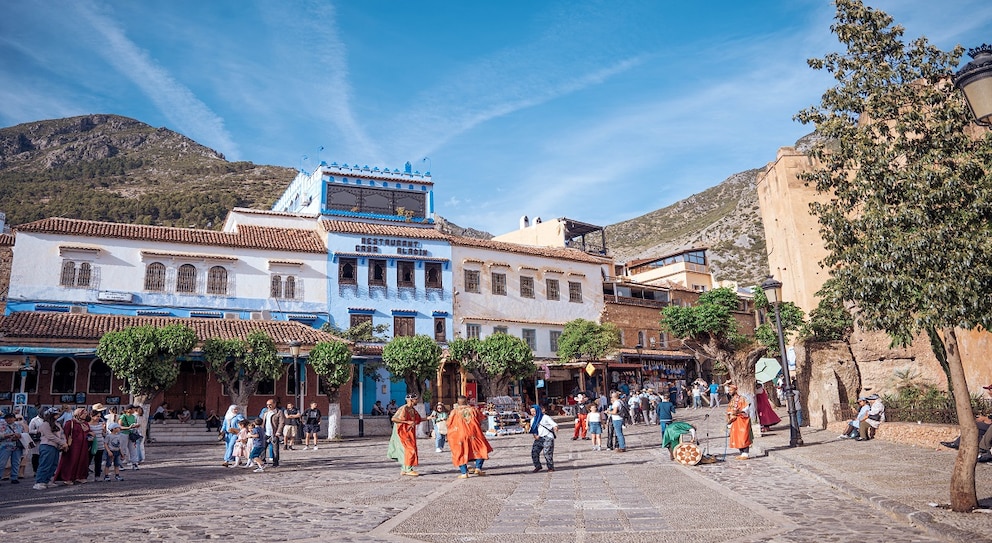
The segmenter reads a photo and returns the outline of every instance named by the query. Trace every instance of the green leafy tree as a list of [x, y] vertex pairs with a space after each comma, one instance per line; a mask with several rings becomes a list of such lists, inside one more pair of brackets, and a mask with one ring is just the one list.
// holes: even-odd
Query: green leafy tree
[[566, 323], [558, 342], [558, 354], [560, 362], [567, 362], [584, 357], [596, 359], [601, 359], [615, 352], [621, 346], [619, 327], [612, 323], [599, 324], [585, 319], [576, 319]]
[[425, 381], [436, 377], [442, 354], [440, 346], [431, 338], [425, 335], [395, 337], [384, 346], [382, 357], [387, 369], [396, 381], [405, 381], [408, 391], [416, 393], [422, 397], [425, 389]]
[[[742, 334], [734, 314], [739, 305], [739, 299], [735, 291], [729, 288], [717, 288], [701, 294], [695, 306], [670, 306], [663, 309], [661, 327], [674, 336], [683, 340], [683, 345], [712, 360], [726, 369], [732, 379], [742, 391], [751, 394], [755, 393], [755, 366], [758, 359], [768, 354], [779, 354], [777, 328], [773, 328], [773, 315], [757, 328], [753, 336]], [[789, 301], [780, 305], [783, 331], [788, 341], [788, 334], [802, 326], [803, 312]], [[754, 293], [756, 309], [768, 311], [768, 303], [763, 291], [758, 290]]]
[[125, 384], [120, 391], [134, 396], [136, 403], [145, 405], [157, 394], [172, 386], [178, 377], [179, 371], [177, 359], [191, 351], [197, 342], [195, 330], [180, 323], [163, 327], [145, 326], [129, 327], [116, 331], [108, 332], [101, 337], [96, 354], [107, 364], [115, 375], [125, 379]]
[[322, 326], [322, 330], [340, 338], [357, 343], [385, 343], [389, 340], [385, 335], [389, 330], [389, 325], [385, 324], [373, 325], [372, 321], [365, 321], [346, 329], [341, 329], [330, 324], [326, 323]]
[[854, 317], [839, 294], [836, 279], [828, 279], [817, 293], [819, 300], [817, 307], [810, 312], [809, 320], [804, 326], [801, 333], [801, 338], [816, 342], [837, 341], [847, 341], [853, 331], [854, 323]]
[[811, 153], [820, 163], [803, 178], [831, 200], [813, 206], [828, 253], [823, 262], [836, 280], [841, 298], [854, 303], [857, 323], [865, 329], [886, 331], [896, 345], [908, 345], [918, 333], [929, 333], [937, 359], [945, 355], [961, 433], [961, 445], [951, 478], [950, 497], [953, 511], [970, 511], [977, 506], [975, 475], [977, 434], [955, 330], [992, 327], [992, 299], [988, 292], [992, 277], [992, 134], [971, 129], [972, 117], [962, 96], [951, 84], [951, 76], [963, 52], [960, 46], [946, 53], [921, 37], [908, 43], [903, 39], [904, 29], [883, 12], [867, 7], [857, 0], [836, 0], [837, 10], [832, 30], [846, 50], [808, 61], [812, 69], [828, 71], [837, 83], [825, 91], [819, 104], [798, 113], [797, 120], [814, 126], [830, 145], [820, 143]]
[[515, 380], [532, 376], [536, 370], [532, 351], [525, 341], [517, 337], [501, 333], [494, 333], [483, 340], [455, 338], [448, 346], [449, 358], [459, 362], [465, 370], [472, 373], [477, 382], [481, 384], [484, 398], [505, 395], [508, 385]]
[[227, 389], [232, 403], [241, 406], [247, 405], [249, 397], [255, 394], [260, 382], [267, 379], [275, 379], [285, 373], [285, 366], [277, 350], [273, 339], [263, 331], [258, 330], [250, 333], [245, 339], [236, 338], [230, 339], [210, 338], [204, 341], [202, 346], [203, 356], [206, 366]]
[[[317, 343], [308, 355], [308, 361], [327, 391], [330, 404], [328, 416], [328, 435], [331, 439], [340, 437], [340, 395], [341, 387], [352, 380], [352, 352], [346, 343], [338, 341]], [[304, 410], [304, 405], [299, 407]]]

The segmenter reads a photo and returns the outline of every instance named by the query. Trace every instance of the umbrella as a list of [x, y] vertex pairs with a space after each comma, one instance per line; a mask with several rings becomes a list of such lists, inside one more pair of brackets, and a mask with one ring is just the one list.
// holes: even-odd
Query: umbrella
[[764, 383], [773, 380], [778, 375], [782, 368], [778, 360], [771, 358], [761, 358], [756, 362], [755, 373], [756, 382]]

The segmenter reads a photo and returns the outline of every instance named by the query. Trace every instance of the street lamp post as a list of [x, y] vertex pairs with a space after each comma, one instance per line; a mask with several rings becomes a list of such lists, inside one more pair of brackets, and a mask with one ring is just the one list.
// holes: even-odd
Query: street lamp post
[[790, 448], [803, 445], [802, 437], [800, 431], [790, 373], [789, 365], [786, 353], [779, 306], [782, 301], [782, 282], [775, 280], [771, 275], [760, 285], [769, 303], [774, 306], [779, 348], [781, 355], [784, 378], [783, 389], [787, 405], [790, 429]]
[[294, 370], [296, 373], [298, 404], [297, 408], [301, 414], [305, 410], [304, 403], [305, 396], [304, 391], [304, 378], [300, 363], [299, 357], [302, 345], [300, 341], [294, 340], [289, 342], [290, 355], [292, 355], [294, 363]]
[[976, 119], [977, 124], [988, 127], [992, 125], [992, 45], [984, 44], [967, 52], [974, 59], [959, 70], [953, 79], [954, 85], [963, 92], [970, 108]]

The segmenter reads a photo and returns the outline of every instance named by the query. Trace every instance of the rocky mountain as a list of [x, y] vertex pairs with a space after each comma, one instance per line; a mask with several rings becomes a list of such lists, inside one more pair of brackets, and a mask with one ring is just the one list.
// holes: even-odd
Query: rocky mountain
[[756, 182], [761, 169], [752, 169], [732, 175], [718, 185], [661, 209], [606, 227], [607, 243], [618, 262], [665, 255], [692, 247], [707, 247], [714, 279], [736, 281], [742, 286], [760, 283], [768, 273], [765, 238], [757, 201]]
[[7, 213], [8, 222], [14, 225], [50, 216], [174, 226], [220, 227], [229, 209], [236, 206], [268, 208], [296, 174], [292, 168], [256, 165], [249, 162], [228, 162], [222, 154], [166, 128], [156, 128], [132, 119], [115, 115], [87, 115], [79, 117], [33, 122], [0, 129], [0, 209]]
[[[0, 129], [0, 210], [6, 211], [8, 222], [14, 225], [52, 216], [170, 226], [220, 228], [228, 211], [234, 207], [268, 209], [296, 174], [295, 169], [229, 161], [220, 153], [166, 128], [155, 128], [133, 119], [115, 115], [98, 114], [34, 122]], [[743, 285], [759, 283], [767, 273], [764, 236], [759, 213], [755, 185], [759, 168], [735, 174], [716, 186], [667, 207], [606, 227], [609, 248], [619, 262], [661, 255], [692, 247], [707, 246], [716, 280], [734, 280]], [[454, 224], [437, 216], [438, 228], [451, 234], [491, 239], [490, 233]], [[808, 136], [796, 145], [808, 145]]]

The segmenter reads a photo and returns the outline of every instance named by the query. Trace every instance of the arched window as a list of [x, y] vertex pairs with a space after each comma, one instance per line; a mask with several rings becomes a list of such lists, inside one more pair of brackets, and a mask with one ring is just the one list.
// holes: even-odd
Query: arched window
[[53, 367], [52, 386], [52, 394], [75, 393], [75, 389], [76, 383], [76, 362], [70, 358], [61, 358], [55, 362]]
[[90, 286], [92, 272], [92, 268], [91, 264], [87, 262], [80, 263], [78, 274], [76, 280], [76, 286], [85, 287]]
[[283, 293], [283, 297], [287, 299], [295, 299], [296, 297], [295, 289], [296, 285], [295, 277], [291, 276], [287, 276], [285, 280], [284, 290]]
[[207, 293], [217, 295], [226, 295], [227, 289], [228, 271], [222, 266], [212, 266], [208, 272]]
[[162, 263], [154, 262], [149, 264], [146, 269], [144, 285], [144, 289], [148, 291], [164, 291], [165, 287], [165, 278], [166, 268]]
[[61, 272], [60, 281], [60, 286], [75, 286], [76, 270], [76, 266], [74, 261], [66, 260], [63, 263]]
[[270, 283], [270, 297], [275, 298], [281, 298], [283, 289], [282, 288], [282, 279], [280, 275], [272, 275]]
[[109, 394], [111, 390], [112, 371], [101, 359], [95, 359], [90, 366], [89, 385], [88, 392], [97, 394], [101, 393], [105, 394]]
[[178, 270], [176, 291], [182, 293], [196, 293], [196, 267], [190, 264], [183, 264]]

